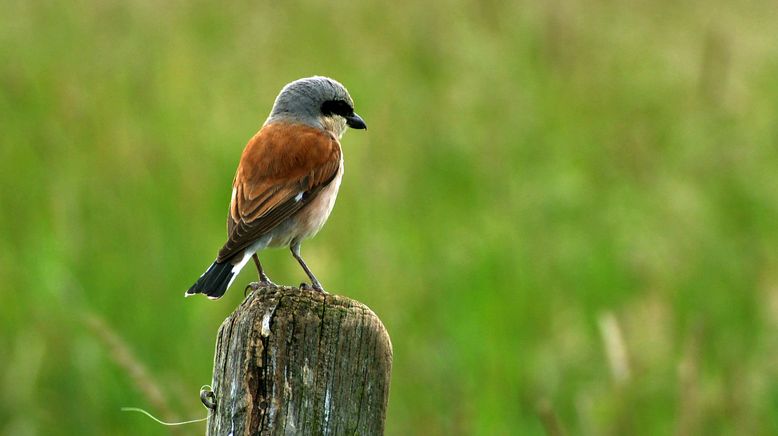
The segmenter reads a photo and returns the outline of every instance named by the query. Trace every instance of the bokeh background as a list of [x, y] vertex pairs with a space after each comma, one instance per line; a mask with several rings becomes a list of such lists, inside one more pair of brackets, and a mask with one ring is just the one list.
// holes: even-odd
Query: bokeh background
[[[242, 299], [242, 287], [256, 276], [248, 267], [223, 300], [183, 299], [183, 291], [205, 270], [223, 241], [230, 184], [242, 148], [264, 120], [279, 89], [293, 79], [322, 73], [346, 83], [371, 130], [345, 134], [346, 175], [335, 211], [319, 236], [302, 247], [306, 259], [329, 290], [365, 302], [382, 318], [394, 341], [394, 368], [387, 423], [387, 435], [542, 434], [620, 435], [777, 434], [778, 425], [778, 9], [771, 1], [483, 1], [239, 2], [74, 0], [46, 2], [3, 0], [0, 35], [0, 432], [5, 435], [199, 434], [205, 424], [170, 429], [119, 408], [136, 405], [170, 421], [206, 416], [197, 391], [210, 381], [216, 329]], [[298, 284], [305, 276], [285, 250], [262, 257], [274, 281]]]

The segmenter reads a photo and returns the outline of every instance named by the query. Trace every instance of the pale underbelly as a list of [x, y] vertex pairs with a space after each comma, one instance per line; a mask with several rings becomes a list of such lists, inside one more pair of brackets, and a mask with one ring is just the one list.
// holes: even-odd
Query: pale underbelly
[[319, 194], [313, 200], [294, 215], [287, 219], [272, 230], [269, 234], [271, 238], [267, 246], [272, 247], [281, 247], [288, 246], [295, 241], [300, 241], [314, 236], [323, 226], [332, 212], [340, 185], [343, 173], [343, 163], [341, 162], [338, 172], [332, 182], [319, 192]]

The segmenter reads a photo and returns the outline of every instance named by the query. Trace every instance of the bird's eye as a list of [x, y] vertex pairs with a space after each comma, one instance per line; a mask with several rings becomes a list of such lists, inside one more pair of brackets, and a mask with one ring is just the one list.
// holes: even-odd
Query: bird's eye
[[346, 102], [342, 100], [328, 100], [323, 103], [321, 107], [321, 111], [323, 115], [339, 115], [344, 117], [349, 116], [353, 113], [353, 108]]

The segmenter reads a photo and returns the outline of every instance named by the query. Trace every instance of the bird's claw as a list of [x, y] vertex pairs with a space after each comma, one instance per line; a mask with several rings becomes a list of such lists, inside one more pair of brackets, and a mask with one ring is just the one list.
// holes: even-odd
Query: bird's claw
[[276, 284], [269, 280], [263, 280], [259, 282], [252, 282], [248, 284], [244, 290], [244, 298], [248, 293], [249, 291], [253, 292], [258, 290], [262, 288], [271, 287], [277, 287]]
[[260, 278], [260, 285], [264, 287], [277, 287], [277, 285], [269, 279], [269, 277], [263, 273]]
[[301, 290], [314, 291], [324, 294], [328, 294], [319, 283], [315, 283], [311, 285], [306, 284], [308, 283], [302, 282], [299, 287]]
[[245, 287], [244, 292], [244, 297], [246, 297], [249, 292], [253, 292], [259, 289], [261, 285], [257, 282], [251, 282]]

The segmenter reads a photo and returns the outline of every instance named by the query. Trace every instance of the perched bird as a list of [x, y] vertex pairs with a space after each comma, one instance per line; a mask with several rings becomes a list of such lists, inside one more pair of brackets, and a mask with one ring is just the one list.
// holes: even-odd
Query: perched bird
[[317, 76], [297, 80], [286, 85], [278, 95], [268, 118], [258, 133], [251, 138], [243, 151], [234, 180], [227, 222], [228, 239], [219, 252], [214, 262], [187, 292], [186, 296], [201, 293], [212, 299], [220, 299], [249, 260], [253, 258], [262, 284], [273, 284], [263, 270], [256, 252], [268, 247], [290, 247], [292, 254], [309, 277], [313, 289], [323, 293], [323, 287], [300, 256], [301, 241], [315, 235], [321, 228], [332, 211], [343, 173], [343, 157], [339, 141], [347, 126], [356, 129], [367, 129], [364, 120], [355, 113], [353, 100], [343, 85], [331, 78]]

